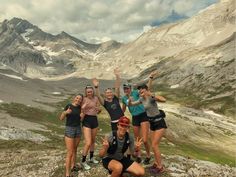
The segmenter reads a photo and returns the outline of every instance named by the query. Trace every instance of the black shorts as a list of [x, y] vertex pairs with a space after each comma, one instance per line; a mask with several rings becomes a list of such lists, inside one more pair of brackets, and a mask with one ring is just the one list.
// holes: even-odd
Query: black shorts
[[164, 118], [158, 118], [157, 120], [159, 121], [151, 121], [151, 119], [149, 119], [150, 125], [151, 132], [152, 131], [158, 130], [163, 128], [167, 128], [166, 122], [165, 122]]
[[85, 128], [86, 127], [93, 129], [98, 127], [98, 121], [97, 116], [87, 115], [85, 115], [84, 120], [83, 118], [82, 124]]
[[135, 126], [140, 126], [142, 122], [150, 121], [149, 120], [147, 116], [146, 112], [143, 112], [143, 113], [133, 116], [132, 117], [132, 125]]
[[[133, 163], [134, 161], [129, 158], [128, 158], [124, 156], [121, 160], [117, 160], [117, 161], [121, 163], [123, 167], [122, 173], [126, 171]], [[116, 160], [114, 159], [108, 157], [106, 157], [102, 159], [102, 163], [104, 167], [108, 170], [110, 174], [113, 172], [108, 169], [108, 166], [111, 160]]]

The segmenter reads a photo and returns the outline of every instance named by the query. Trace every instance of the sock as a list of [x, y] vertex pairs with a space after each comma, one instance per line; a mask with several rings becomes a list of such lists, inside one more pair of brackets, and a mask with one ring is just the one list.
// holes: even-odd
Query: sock
[[82, 162], [85, 162], [86, 160], [86, 156], [83, 155], [82, 158]]
[[90, 159], [94, 158], [93, 157], [94, 152], [92, 151], [90, 151]]

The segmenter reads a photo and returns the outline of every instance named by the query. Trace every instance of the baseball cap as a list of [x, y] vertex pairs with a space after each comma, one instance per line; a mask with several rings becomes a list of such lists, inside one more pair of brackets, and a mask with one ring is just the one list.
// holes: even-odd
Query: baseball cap
[[137, 88], [138, 90], [142, 89], [146, 89], [147, 91], [148, 87], [146, 84], [141, 84], [143, 85], [139, 85]]
[[118, 122], [119, 125], [128, 126], [129, 126], [130, 122], [129, 118], [125, 116], [124, 116], [120, 117], [120, 118]]
[[131, 85], [127, 83], [125, 83], [124, 85], [123, 83], [123, 88], [131, 88]]

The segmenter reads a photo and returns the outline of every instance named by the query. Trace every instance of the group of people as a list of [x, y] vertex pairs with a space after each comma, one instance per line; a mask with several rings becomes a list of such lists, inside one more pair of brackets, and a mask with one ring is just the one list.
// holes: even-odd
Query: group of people
[[[114, 69], [114, 73], [116, 77], [115, 86], [115, 91], [111, 88], [105, 89], [104, 96], [103, 98], [101, 95], [99, 87], [99, 82], [96, 78], [92, 80], [93, 86], [89, 85], [85, 87], [85, 92], [84, 96], [81, 94], [76, 95], [71, 103], [66, 106], [60, 116], [60, 120], [66, 119], [65, 138], [65, 142], [67, 151], [66, 160], [66, 177], [70, 177], [71, 172], [80, 170], [76, 163], [77, 148], [79, 144], [81, 136], [81, 123], [83, 128], [84, 143], [81, 162], [82, 167], [88, 171], [91, 167], [88, 162], [96, 164], [99, 163], [94, 156], [95, 143], [98, 127], [98, 118], [97, 116], [101, 111], [100, 105], [102, 105], [108, 113], [110, 117], [111, 129], [111, 133], [103, 138], [102, 139], [102, 147], [98, 154], [102, 159], [103, 166], [108, 170], [112, 177], [117, 177], [121, 176], [123, 172], [128, 172], [136, 176], [143, 176], [145, 172], [144, 168], [139, 164], [142, 162], [147, 166], [150, 162], [151, 157], [150, 152], [149, 135], [151, 135], [151, 145], [154, 155], [154, 164], [148, 168], [153, 173], [162, 173], [164, 170], [161, 160], [161, 156], [159, 148], [160, 141], [167, 127], [164, 118], [166, 113], [158, 108], [157, 102], [164, 102], [166, 101], [164, 97], [151, 93], [150, 88], [153, 80], [157, 73], [153, 71], [150, 75], [147, 84], [141, 84], [135, 89], [129, 84], [123, 84], [124, 95], [121, 100], [122, 107], [120, 103], [120, 74], [118, 69]], [[123, 114], [125, 113], [127, 106], [132, 117], [132, 121], [134, 137], [129, 133], [130, 123], [130, 119]], [[141, 156], [141, 145], [144, 144], [146, 155], [145, 159], [142, 161]], [[89, 155], [89, 160], [86, 160], [88, 153]]]

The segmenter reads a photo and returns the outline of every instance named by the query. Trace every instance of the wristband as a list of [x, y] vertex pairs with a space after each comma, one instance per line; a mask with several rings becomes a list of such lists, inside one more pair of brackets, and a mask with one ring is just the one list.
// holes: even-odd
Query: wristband
[[148, 77], [151, 79], [153, 79], [153, 76]]
[[94, 86], [94, 88], [98, 88], [98, 86]]

